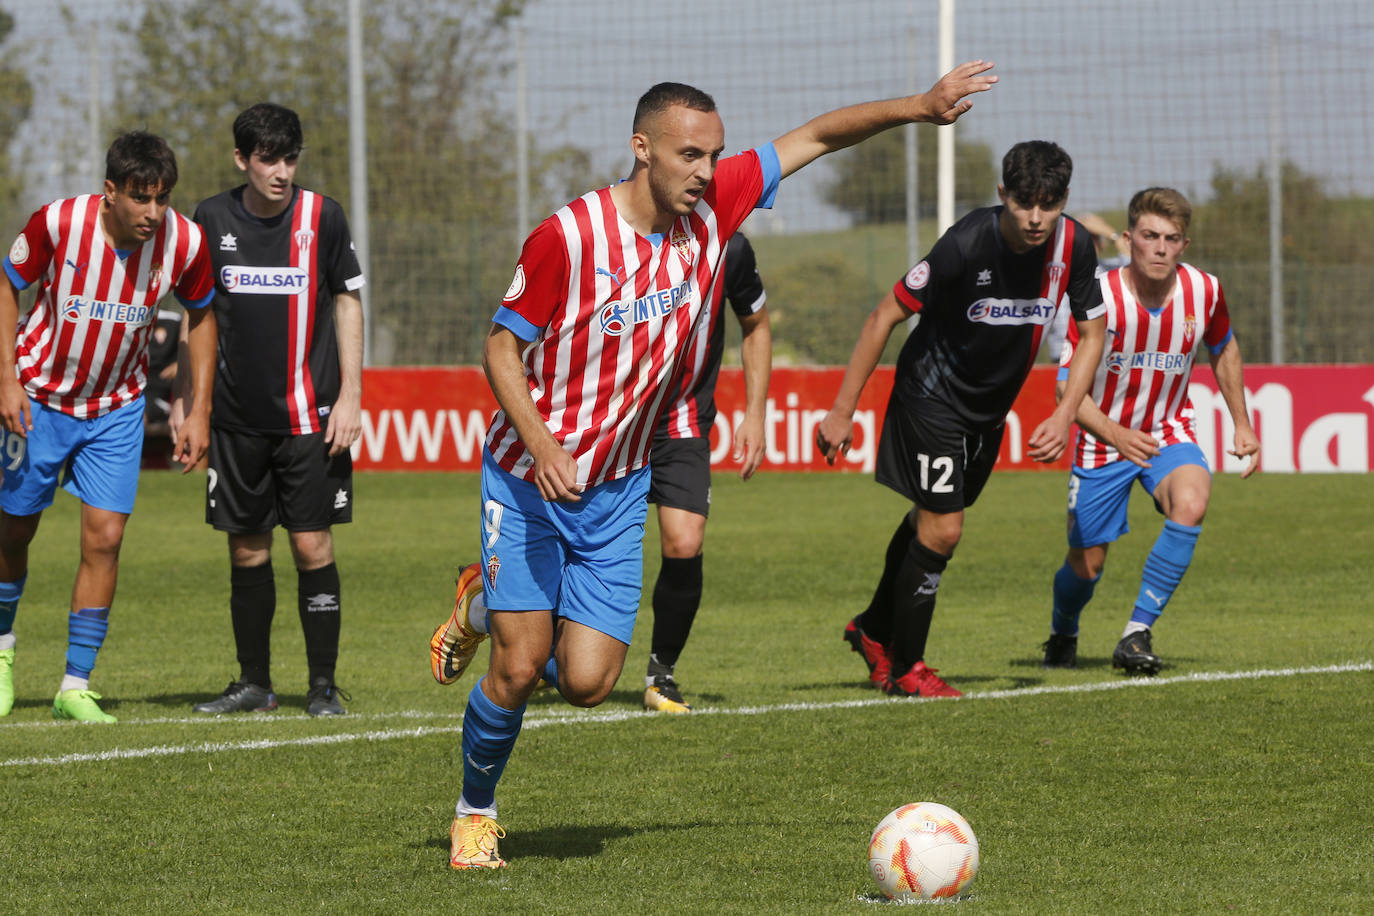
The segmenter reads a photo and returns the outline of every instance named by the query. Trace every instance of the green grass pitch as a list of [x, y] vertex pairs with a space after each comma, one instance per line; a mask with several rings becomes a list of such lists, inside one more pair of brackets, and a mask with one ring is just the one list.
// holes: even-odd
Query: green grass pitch
[[[353, 694], [349, 716], [324, 722], [304, 716], [305, 670], [289, 551], [279, 535], [275, 559], [279, 588], [273, 667], [281, 710], [220, 720], [192, 717], [190, 704], [218, 693], [237, 671], [227, 609], [228, 578], [225, 540], [202, 523], [201, 477], [146, 473], [124, 548], [119, 592], [93, 684], [121, 722], [111, 727], [52, 722], [49, 708], [62, 670], [68, 597], [77, 554], [76, 502], [63, 493], [42, 522], [17, 623], [16, 708], [0, 725], [0, 907], [8, 912], [271, 913], [868, 913], [881, 906], [865, 865], [867, 834], [892, 807], [926, 798], [952, 806], [969, 820], [981, 841], [982, 868], [961, 913], [1367, 912], [1374, 895], [1374, 569], [1374, 476], [1219, 476], [1195, 562], [1154, 636], [1167, 667], [1155, 681], [1126, 682], [1109, 664], [1159, 522], [1142, 493], [1134, 497], [1131, 534], [1114, 546], [1097, 596], [1084, 615], [1078, 670], [1044, 672], [1037, 663], [1047, 631], [1050, 581], [1063, 556], [1063, 474], [997, 474], [969, 516], [964, 539], [944, 579], [927, 659], [967, 696], [957, 700], [886, 700], [867, 687], [864, 666], [840, 639], [844, 622], [867, 604], [889, 534], [906, 508], [901, 499], [859, 474], [764, 474], [746, 484], [718, 474], [707, 537], [704, 605], [677, 674], [697, 712], [686, 718], [649, 717], [639, 709], [650, 614], [642, 614], [621, 683], [599, 710], [573, 710], [552, 696], [537, 696], [498, 794], [510, 868], [486, 874], [449, 871], [446, 832], [461, 777], [456, 749], [468, 686], [485, 666], [485, 648], [462, 683], [441, 689], [427, 672], [427, 638], [450, 608], [454, 573], [477, 548], [477, 479], [473, 475], [359, 475], [355, 523], [335, 531], [346, 614], [338, 682]], [[658, 566], [657, 531], [651, 520], [644, 578], [651, 584]]]

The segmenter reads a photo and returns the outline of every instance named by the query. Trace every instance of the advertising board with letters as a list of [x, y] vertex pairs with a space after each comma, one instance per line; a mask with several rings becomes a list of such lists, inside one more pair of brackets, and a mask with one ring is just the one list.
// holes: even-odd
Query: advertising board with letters
[[[1245, 369], [1247, 399], [1253, 423], [1262, 443], [1262, 470], [1269, 472], [1369, 472], [1374, 451], [1374, 365], [1251, 366]], [[480, 367], [455, 368], [376, 368], [364, 370], [363, 432], [353, 451], [357, 469], [414, 470], [478, 470], [485, 428], [497, 406]], [[765, 471], [824, 470], [827, 466], [814, 447], [815, 427], [825, 415], [843, 376], [843, 368], [774, 368], [765, 417]], [[1054, 369], [1048, 365], [1035, 367], [1008, 417], [998, 470], [1066, 469], [1069, 456], [1052, 465], [1037, 464], [1027, 457], [1026, 439], [1054, 407]], [[1201, 447], [1214, 470], [1237, 471], [1241, 464], [1228, 454], [1234, 428], [1210, 370], [1203, 365], [1194, 370], [1189, 388]], [[885, 365], [874, 372], [856, 409], [853, 448], [836, 466], [852, 471], [872, 472], [893, 370]], [[743, 375], [736, 366], [721, 370], [716, 396], [719, 413], [711, 436], [713, 468], [724, 471], [738, 466], [732, 459], [733, 431], [744, 410]]]

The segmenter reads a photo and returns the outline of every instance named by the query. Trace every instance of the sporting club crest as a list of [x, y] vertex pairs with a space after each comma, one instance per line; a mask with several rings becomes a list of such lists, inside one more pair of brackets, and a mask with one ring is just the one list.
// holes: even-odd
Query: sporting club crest
[[486, 574], [489, 585], [494, 588], [501, 563], [498, 556], [494, 554], [488, 560], [486, 564]]
[[692, 245], [692, 235], [676, 227], [670, 238], [670, 243], [685, 267], [690, 268], [693, 262]]
[[1196, 330], [1196, 318], [1190, 315], [1185, 318], [1183, 331], [1185, 346], [1190, 348], [1193, 342]]

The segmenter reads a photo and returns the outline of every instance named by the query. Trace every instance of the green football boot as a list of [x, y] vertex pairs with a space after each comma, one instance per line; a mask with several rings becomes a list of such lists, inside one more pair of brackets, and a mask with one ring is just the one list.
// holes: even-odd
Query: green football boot
[[101, 698], [101, 695], [89, 689], [77, 689], [62, 690], [56, 695], [53, 706], [53, 719], [66, 719], [91, 723], [113, 723], [117, 721], [116, 717], [102, 711], [95, 701]]

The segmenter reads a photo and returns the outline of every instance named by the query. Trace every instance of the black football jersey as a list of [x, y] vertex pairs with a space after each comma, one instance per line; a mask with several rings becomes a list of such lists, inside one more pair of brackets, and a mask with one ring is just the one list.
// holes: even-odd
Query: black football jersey
[[742, 233], [735, 233], [727, 244], [721, 278], [715, 289], [715, 299], [705, 319], [710, 324], [698, 330], [699, 339], [707, 345], [703, 348], [693, 345], [684, 356], [681, 382], [675, 397], [664, 412], [656, 429], [656, 438], [695, 438], [709, 436], [717, 412], [714, 395], [724, 350], [725, 327], [721, 296], [728, 302], [733, 312], [741, 319], [755, 313], [766, 304], [766, 295], [757, 267], [756, 258], [751, 245]]
[[897, 300], [920, 315], [920, 320], [900, 352], [893, 393], [911, 406], [923, 399], [937, 399], [974, 428], [999, 425], [1009, 411], [1032, 366], [1037, 351], [1057, 309], [1067, 304], [1076, 320], [1090, 319], [1103, 313], [1101, 290], [1095, 278], [1096, 257], [1089, 232], [1065, 214], [1048, 241], [1021, 254], [1012, 252], [998, 226], [1002, 206], [977, 209], [955, 223], [893, 289]]
[[282, 214], [266, 220], [252, 215], [242, 205], [243, 185], [201, 202], [193, 217], [204, 228], [216, 275], [214, 306], [220, 340], [211, 423], [220, 428], [274, 435], [295, 435], [322, 431], [339, 392], [340, 378], [334, 311], [336, 293], [359, 290], [364, 282], [344, 213], [337, 201], [303, 188], [294, 188], [292, 202]]

